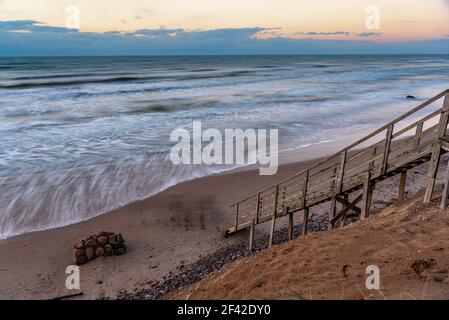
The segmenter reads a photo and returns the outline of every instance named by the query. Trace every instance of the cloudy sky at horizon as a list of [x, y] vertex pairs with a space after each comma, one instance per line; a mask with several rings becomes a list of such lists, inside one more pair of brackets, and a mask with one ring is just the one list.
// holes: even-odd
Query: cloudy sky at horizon
[[[80, 55], [129, 54], [233, 54], [272, 53], [276, 54], [359, 53], [449, 53], [449, 0], [339, 0], [226, 0], [129, 0], [125, 1], [93, 0], [0, 0], [0, 55]], [[379, 28], [368, 28], [366, 22], [372, 12], [368, 8], [375, 4], [379, 9]], [[67, 21], [71, 21], [74, 6], [79, 12], [79, 30], [67, 29]]]

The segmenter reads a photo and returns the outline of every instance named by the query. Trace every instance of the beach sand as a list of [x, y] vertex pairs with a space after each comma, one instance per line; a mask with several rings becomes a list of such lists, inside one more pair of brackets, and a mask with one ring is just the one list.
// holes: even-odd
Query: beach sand
[[193, 262], [201, 255], [205, 255], [221, 247], [234, 244], [242, 239], [238, 236], [224, 240], [223, 234], [225, 229], [232, 225], [233, 213], [229, 205], [233, 202], [256, 191], [261, 187], [268, 186], [301, 170], [311, 162], [307, 161], [283, 165], [275, 176], [260, 176], [258, 170], [250, 169], [205, 177], [179, 184], [159, 194], [142, 201], [134, 203], [87, 221], [61, 228], [31, 233], [5, 240], [0, 241], [0, 299], [48, 299], [71, 293], [65, 287], [66, 267], [73, 263], [73, 243], [77, 240], [102, 230], [123, 233], [128, 251], [125, 255], [98, 259], [81, 267], [81, 289], [84, 293], [82, 299], [115, 298], [119, 290], [131, 291], [150, 280], [159, 279], [181, 263]]
[[[84, 294], [78, 298], [87, 299], [115, 298], [121, 293], [138, 291], [145, 288], [151, 280], [159, 280], [182, 264], [194, 263], [201, 256], [208, 255], [221, 248], [247, 241], [247, 231], [237, 234], [227, 239], [223, 238], [223, 231], [233, 224], [234, 216], [229, 204], [302, 170], [317, 160], [310, 160], [310, 154], [323, 156], [339, 146], [329, 145], [325, 148], [316, 146], [304, 152], [302, 158], [306, 161], [294, 162], [294, 157], [290, 157], [274, 176], [260, 176], [258, 171], [253, 168], [240, 169], [233, 172], [201, 178], [179, 184], [150, 198], [134, 203], [87, 221], [66, 227], [28, 234], [0, 241], [0, 299], [49, 299], [72, 293], [65, 288], [66, 267], [73, 263], [72, 245], [77, 240], [101, 231], [119, 232], [124, 235], [128, 251], [125, 255], [98, 259], [81, 267], [81, 289]], [[374, 195], [373, 209], [384, 207], [395, 200], [398, 186], [398, 176], [380, 183]], [[415, 194], [425, 185], [427, 163], [410, 171], [407, 186], [408, 197]], [[327, 214], [328, 204], [323, 204], [312, 209], [312, 220], [319, 224], [320, 218]], [[268, 225], [257, 227], [256, 238], [267, 233]], [[300, 219], [298, 214], [294, 222], [299, 223]], [[278, 224], [281, 229], [284, 221]]]
[[[391, 205], [368, 219], [356, 222], [341, 229], [334, 229], [330, 231], [310, 234], [292, 241], [271, 248], [249, 258], [232, 263], [198, 283], [168, 295], [165, 299], [188, 300], [214, 299], [223, 300], [315, 300], [319, 299], [346, 300], [394, 300], [403, 299], [410, 300], [441, 299], [446, 300], [449, 296], [449, 259], [447, 252], [449, 245], [449, 212], [439, 208], [439, 198], [429, 204], [422, 204], [422, 194], [404, 202]], [[376, 282], [367, 281], [374, 270], [379, 280], [378, 287], [370, 287]]]

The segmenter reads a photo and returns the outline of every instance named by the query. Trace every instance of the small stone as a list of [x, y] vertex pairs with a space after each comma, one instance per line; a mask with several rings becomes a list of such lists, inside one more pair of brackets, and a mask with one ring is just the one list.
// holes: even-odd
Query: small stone
[[95, 249], [91, 247], [87, 247], [89, 248], [86, 248], [86, 256], [89, 261], [95, 259], [96, 255], [95, 254]]
[[109, 244], [114, 245], [118, 244], [119, 243], [116, 238], [117, 237], [113, 235], [109, 237]]
[[84, 240], [80, 240], [80, 241], [75, 242], [74, 247], [76, 249], [83, 249], [85, 245], [85, 241]]
[[86, 247], [91, 248], [93, 248], [97, 246], [97, 243], [95, 239], [89, 239], [86, 243]]
[[112, 255], [113, 253], [113, 249], [111, 245], [109, 244], [108, 244], [104, 246], [105, 252], [108, 255]]
[[101, 257], [104, 256], [105, 252], [104, 248], [102, 247], [98, 247], [95, 252], [95, 254], [97, 257]]
[[116, 248], [114, 251], [114, 254], [119, 256], [124, 254], [125, 252], [125, 248], [123, 247], [118, 247], [120, 248]]
[[100, 246], [106, 246], [104, 245], [108, 244], [109, 238], [108, 236], [103, 236], [105, 235], [101, 236], [97, 238], [97, 242], [98, 242]]
[[82, 256], [85, 256], [85, 250], [83, 249], [76, 249], [75, 252], [75, 257], [76, 259]]
[[120, 243], [124, 243], [125, 242], [123, 237], [122, 234], [118, 233], [116, 237], [118, 242]]

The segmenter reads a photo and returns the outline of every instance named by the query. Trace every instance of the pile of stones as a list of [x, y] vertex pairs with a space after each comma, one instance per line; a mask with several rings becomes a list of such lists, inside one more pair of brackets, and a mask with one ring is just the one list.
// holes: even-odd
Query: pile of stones
[[99, 257], [106, 256], [118, 255], [122, 255], [126, 252], [126, 248], [124, 239], [122, 234], [117, 234], [110, 232], [102, 232], [90, 236], [83, 240], [78, 241], [74, 244], [74, 248], [75, 264], [79, 266], [82, 265]]

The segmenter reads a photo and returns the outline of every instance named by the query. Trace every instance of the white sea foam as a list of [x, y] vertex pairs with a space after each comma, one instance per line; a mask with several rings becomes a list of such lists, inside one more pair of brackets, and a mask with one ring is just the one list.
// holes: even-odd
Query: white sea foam
[[[273, 57], [230, 57], [114, 58], [0, 59], [0, 66], [12, 65], [0, 74], [0, 179], [0, 239], [28, 232], [63, 226], [85, 220], [126, 204], [155, 194], [180, 182], [233, 169], [229, 167], [172, 166], [168, 159], [170, 131], [181, 126], [190, 127], [192, 119], [201, 119], [205, 128], [279, 128], [281, 151], [310, 147], [368, 131], [415, 106], [421, 101], [449, 87], [449, 56], [423, 56]], [[408, 94], [416, 96], [416, 100], [404, 99]]]

